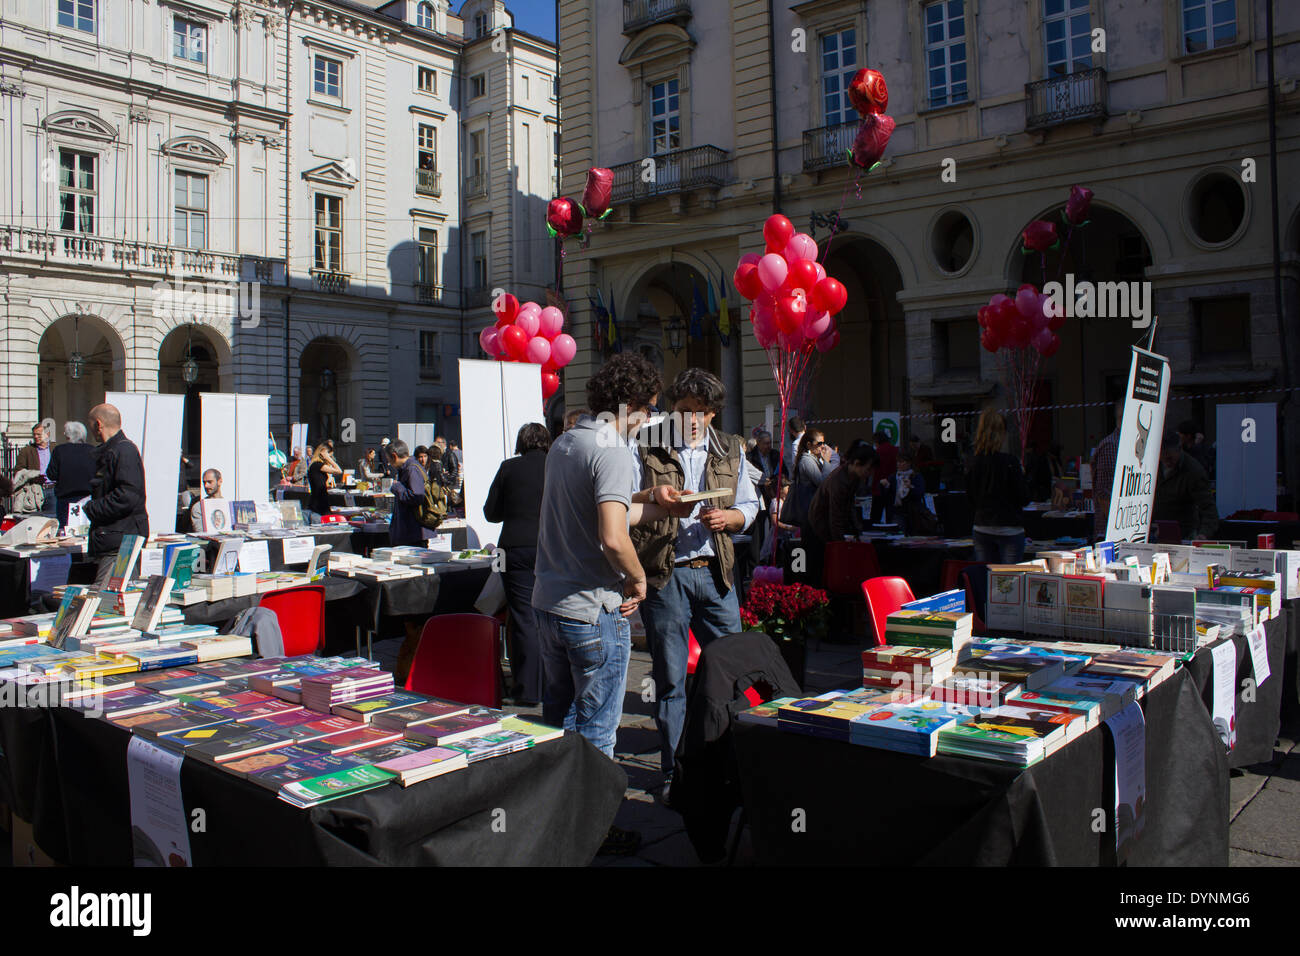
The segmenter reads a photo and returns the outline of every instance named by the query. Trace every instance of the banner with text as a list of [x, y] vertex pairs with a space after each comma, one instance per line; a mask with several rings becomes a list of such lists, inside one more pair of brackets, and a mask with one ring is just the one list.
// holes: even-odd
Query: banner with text
[[1146, 541], [1150, 524], [1171, 374], [1167, 358], [1134, 346], [1109, 502], [1108, 522], [1103, 541]]

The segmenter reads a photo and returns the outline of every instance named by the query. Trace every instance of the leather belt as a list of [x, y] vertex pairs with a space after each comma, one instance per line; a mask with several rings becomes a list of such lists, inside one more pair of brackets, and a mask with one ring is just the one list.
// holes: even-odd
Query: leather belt
[[693, 569], [706, 568], [710, 567], [716, 561], [716, 557], [706, 557], [708, 558], [686, 559], [674, 562], [674, 567], [679, 568], [686, 568], [688, 567]]

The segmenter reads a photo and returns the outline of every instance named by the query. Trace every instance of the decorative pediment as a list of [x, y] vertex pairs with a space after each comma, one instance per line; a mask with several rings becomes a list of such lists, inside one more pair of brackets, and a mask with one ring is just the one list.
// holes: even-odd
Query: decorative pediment
[[349, 173], [340, 163], [332, 161], [325, 164], [303, 172], [302, 177], [306, 180], [316, 183], [338, 187], [351, 188], [358, 182], [357, 178]]
[[162, 145], [162, 152], [170, 156], [194, 160], [214, 164], [222, 164], [227, 157], [226, 153], [214, 144], [207, 140], [197, 136], [183, 136], [171, 139]]
[[49, 133], [59, 133], [72, 137], [107, 142], [115, 141], [119, 135], [116, 128], [96, 115], [82, 110], [63, 110], [48, 115], [42, 122], [43, 128]]
[[688, 57], [697, 44], [685, 29], [674, 24], [660, 24], [640, 32], [630, 40], [621, 53], [619, 61], [621, 65], [630, 68], [643, 65], [649, 62], [666, 58], [683, 58]]

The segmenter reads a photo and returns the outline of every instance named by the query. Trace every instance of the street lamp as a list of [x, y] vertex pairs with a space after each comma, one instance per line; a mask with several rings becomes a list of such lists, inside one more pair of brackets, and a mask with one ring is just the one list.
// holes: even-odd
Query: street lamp
[[187, 340], [186, 359], [182, 364], [181, 369], [184, 382], [189, 386], [194, 385], [198, 378], [199, 371], [197, 363], [193, 357], [192, 350], [192, 327], [187, 327]]
[[79, 350], [79, 316], [74, 318], [74, 350], [69, 357], [68, 364], [69, 376], [72, 381], [80, 380], [84, 371], [85, 363], [85, 357]]
[[684, 319], [679, 315], [674, 315], [670, 319], [666, 328], [669, 348], [675, 356], [683, 349], [683, 335], [686, 330]]

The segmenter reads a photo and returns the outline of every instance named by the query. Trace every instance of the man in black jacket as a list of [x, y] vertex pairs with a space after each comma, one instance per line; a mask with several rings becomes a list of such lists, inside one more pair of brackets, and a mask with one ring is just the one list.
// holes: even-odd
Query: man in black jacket
[[100, 557], [101, 573], [104, 564], [112, 562], [124, 536], [132, 534], [148, 537], [148, 519], [146, 508], [145, 476], [140, 451], [121, 431], [121, 416], [117, 407], [103, 403], [90, 411], [89, 418], [93, 437], [101, 443], [96, 451], [96, 471], [91, 483], [92, 500], [85, 505], [84, 512], [90, 523], [88, 552], [91, 557]]

